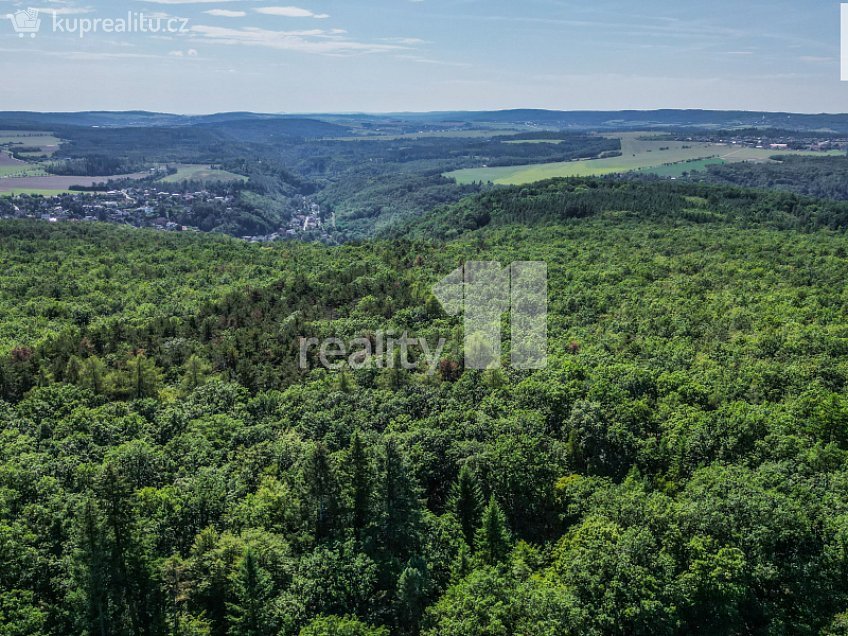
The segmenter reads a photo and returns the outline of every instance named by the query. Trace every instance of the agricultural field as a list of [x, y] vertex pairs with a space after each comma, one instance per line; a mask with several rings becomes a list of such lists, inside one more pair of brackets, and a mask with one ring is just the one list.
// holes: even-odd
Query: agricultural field
[[0, 130], [0, 194], [21, 193], [42, 193], [46, 192], [52, 194], [65, 190], [67, 188], [55, 189], [52, 184], [45, 188], [36, 188], [37, 192], [29, 188], [29, 184], [33, 178], [51, 178], [40, 164], [21, 160], [12, 156], [13, 149], [22, 147], [39, 149], [30, 153], [20, 153], [24, 158], [50, 156], [58, 150], [61, 140], [49, 133], [34, 131], [16, 131]]
[[0, 152], [0, 185], [7, 178], [16, 178], [36, 176], [46, 176], [47, 174], [40, 165], [21, 161], [16, 159], [1, 151]]
[[45, 176], [33, 175], [29, 176], [0, 178], [0, 195], [37, 194], [50, 196], [67, 192], [73, 186], [80, 186], [89, 187], [98, 183], [104, 183], [110, 180], [130, 178], [138, 179], [147, 176], [146, 172], [124, 175], [84, 177], [78, 176], [57, 176], [53, 175]]
[[688, 173], [705, 171], [710, 165], [723, 165], [727, 163], [725, 159], [717, 157], [712, 158], [701, 159], [675, 163], [651, 168], [642, 169], [637, 172], [668, 178], [674, 178], [681, 177]]
[[40, 152], [26, 153], [22, 153], [24, 157], [45, 155], [51, 156], [58, 150], [61, 143], [61, 140], [48, 132], [32, 131], [9, 131], [0, 130], [0, 146], [8, 145], [9, 146], [22, 146], [34, 148], [39, 148]]
[[214, 181], [223, 182], [244, 181], [248, 178], [223, 170], [215, 169], [208, 165], [192, 164], [183, 164], [175, 166], [178, 170], [175, 174], [164, 177], [161, 181], [167, 183], [177, 183], [185, 181]]
[[616, 135], [622, 142], [622, 156], [610, 158], [504, 167], [488, 167], [458, 170], [444, 175], [462, 184], [481, 182], [490, 182], [500, 185], [519, 185], [559, 177], [588, 177], [639, 171], [645, 171], [677, 177], [676, 173], [698, 169], [688, 162], [767, 162], [777, 155], [801, 155], [824, 156], [831, 153], [796, 151], [779, 151], [770, 149], [744, 148], [723, 144], [664, 140], [654, 135], [648, 138], [642, 133], [627, 133]]

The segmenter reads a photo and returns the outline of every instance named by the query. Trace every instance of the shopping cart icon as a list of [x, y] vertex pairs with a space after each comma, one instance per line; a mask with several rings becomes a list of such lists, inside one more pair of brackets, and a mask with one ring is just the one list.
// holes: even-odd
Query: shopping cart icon
[[7, 16], [10, 20], [16, 33], [22, 38], [28, 33], [31, 38], [35, 38], [41, 27], [41, 20], [39, 16], [39, 9], [31, 9], [21, 10]]

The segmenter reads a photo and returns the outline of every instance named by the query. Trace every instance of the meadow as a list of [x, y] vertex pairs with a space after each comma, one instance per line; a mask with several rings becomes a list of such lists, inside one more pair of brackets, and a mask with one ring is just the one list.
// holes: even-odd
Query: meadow
[[7, 178], [20, 178], [36, 176], [43, 176], [47, 174], [39, 165], [16, 160], [6, 154], [0, 153], [0, 191], [2, 191], [2, 186]]
[[37, 194], [52, 195], [67, 191], [67, 184], [60, 187], [53, 180], [57, 177], [51, 177], [40, 164], [15, 158], [11, 153], [15, 147], [39, 148], [36, 152], [20, 153], [26, 159], [54, 155], [62, 141], [48, 132], [34, 131], [18, 131], [0, 130], [0, 147], [7, 146], [7, 150], [0, 150], [0, 194]]
[[34, 174], [27, 176], [0, 178], [0, 195], [12, 195], [23, 194], [51, 196], [68, 192], [72, 186], [78, 186], [89, 187], [99, 183], [105, 183], [111, 179], [140, 178], [144, 177], [147, 173], [139, 173], [126, 175], [82, 177], [83, 176], [58, 176], [41, 173], [45, 176]]
[[688, 173], [695, 172], [702, 172], [712, 165], [723, 165], [727, 163], [727, 160], [717, 157], [700, 159], [674, 163], [650, 168], [641, 169], [637, 172], [648, 174], [653, 174], [660, 177], [673, 178], [681, 177]]
[[648, 171], [669, 176], [696, 168], [686, 162], [709, 161], [713, 163], [750, 161], [755, 162], [767, 162], [777, 155], [801, 155], [824, 156], [829, 153], [797, 151], [780, 151], [762, 148], [737, 147], [727, 144], [672, 141], [655, 137], [646, 138], [645, 133], [626, 133], [614, 135], [622, 140], [622, 155], [617, 157], [576, 161], [533, 164], [521, 166], [471, 168], [445, 173], [446, 177], [454, 179], [460, 184], [490, 182], [499, 185], [520, 185], [558, 177], [588, 177], [639, 171]]
[[[68, 192], [72, 186], [81, 186], [88, 187], [111, 180], [138, 179], [148, 176], [148, 173], [141, 173], [107, 176], [66, 176], [50, 175], [38, 164], [21, 162], [8, 157], [8, 161], [1, 160], [8, 155], [0, 155], [0, 195], [18, 195], [23, 194], [52, 196]], [[177, 166], [177, 172], [160, 180], [166, 183], [177, 183], [185, 181], [217, 181], [226, 182], [243, 181], [247, 178], [222, 170], [213, 169], [207, 165], [182, 164]]]
[[14, 131], [0, 130], [0, 146], [7, 145], [12, 145], [25, 146], [29, 148], [39, 148], [40, 152], [28, 153], [22, 153], [25, 157], [45, 155], [52, 156], [58, 149], [62, 141], [49, 132], [31, 131]]
[[244, 181], [248, 178], [223, 170], [215, 169], [208, 165], [194, 164], [180, 164], [175, 166], [177, 170], [176, 173], [163, 178], [161, 181], [167, 183], [177, 183], [185, 181], [216, 181], [223, 182]]

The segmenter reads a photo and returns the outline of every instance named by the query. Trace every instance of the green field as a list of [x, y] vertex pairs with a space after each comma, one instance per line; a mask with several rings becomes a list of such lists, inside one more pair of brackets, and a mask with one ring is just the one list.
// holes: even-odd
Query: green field
[[37, 164], [19, 163], [21, 164], [9, 165], [0, 165], [0, 178], [21, 177], [47, 176], [47, 173]]
[[695, 162], [711, 163], [753, 161], [761, 162], [770, 161], [774, 155], [805, 155], [822, 156], [843, 154], [838, 152], [829, 153], [797, 151], [779, 151], [770, 149], [740, 148], [725, 144], [671, 141], [659, 139], [654, 135], [649, 139], [642, 133], [627, 133], [620, 135], [623, 155], [610, 158], [504, 167], [487, 167], [458, 170], [444, 175], [462, 184], [481, 182], [490, 182], [500, 185], [519, 185], [559, 177], [587, 177], [638, 171], [648, 171], [667, 176], [675, 176], [694, 169]]
[[24, 131], [6, 131], [0, 130], [0, 144], [6, 144], [13, 143], [31, 146], [46, 145], [58, 145], [61, 140], [48, 132]]
[[0, 130], [0, 146], [11, 144], [30, 147], [40, 147], [40, 153], [26, 153], [22, 156], [38, 156], [39, 154], [52, 155], [58, 150], [62, 141], [48, 132], [28, 131], [4, 131]]
[[176, 165], [177, 171], [175, 174], [164, 177], [161, 181], [167, 183], [177, 183], [185, 181], [221, 181], [225, 182], [240, 181], [246, 181], [247, 177], [222, 170], [214, 169], [210, 165], [188, 164]]
[[68, 190], [50, 189], [23, 188], [19, 189], [0, 190], [0, 197], [6, 197], [23, 195], [36, 196], [53, 197], [66, 194], [78, 194], [78, 192]]
[[716, 157], [717, 158], [710, 158], [681, 162], [639, 170], [639, 172], [653, 174], [662, 177], [680, 177], [687, 173], [706, 170], [709, 165], [722, 165], [728, 162], [724, 159]]
[[[3, 179], [25, 179], [33, 177], [44, 177], [48, 175], [40, 164], [31, 162], [31, 158], [47, 155], [51, 155], [58, 150], [61, 140], [46, 132], [28, 131], [0, 131], [0, 147], [5, 147], [5, 150], [0, 150], [0, 192], [7, 194], [14, 191], [7, 187], [3, 188]], [[30, 161], [21, 161], [12, 157], [11, 152], [13, 148], [23, 146], [40, 148], [39, 152], [25, 153], [21, 156]], [[23, 192], [30, 192], [27, 188]]]
[[29, 176], [0, 178], [0, 196], [19, 194], [41, 195], [50, 196], [68, 192], [72, 186], [91, 186], [97, 183], [103, 183], [113, 179], [140, 179], [148, 175], [146, 173], [134, 173], [122, 175], [85, 177], [35, 174]]

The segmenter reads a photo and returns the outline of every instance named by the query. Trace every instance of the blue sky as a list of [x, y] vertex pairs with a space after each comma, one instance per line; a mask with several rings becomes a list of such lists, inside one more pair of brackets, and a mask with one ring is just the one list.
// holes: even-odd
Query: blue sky
[[[186, 113], [246, 110], [269, 112], [377, 112], [535, 107], [556, 109], [697, 108], [848, 112], [848, 82], [839, 82], [840, 34], [839, 3], [825, 0], [618, 1], [518, 0], [134, 0], [125, 3], [103, 0], [0, 0], [0, 16], [30, 7], [41, 9], [42, 29], [36, 38], [17, 36], [9, 20], [0, 21], [0, 110], [142, 109]], [[53, 31], [53, 10], [60, 20], [125, 18], [130, 11], [154, 17], [178, 17], [188, 20], [185, 32], [168, 34], [58, 33]]]

